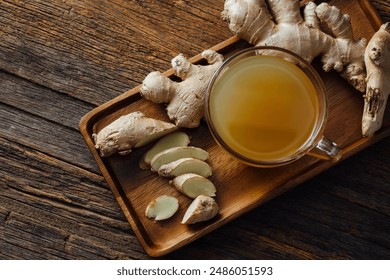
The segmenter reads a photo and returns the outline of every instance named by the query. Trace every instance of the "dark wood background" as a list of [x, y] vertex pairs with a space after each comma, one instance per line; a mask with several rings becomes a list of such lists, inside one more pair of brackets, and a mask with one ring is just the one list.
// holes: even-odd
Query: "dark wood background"
[[[138, 85], [150, 71], [170, 69], [170, 59], [181, 52], [190, 57], [230, 37], [231, 33], [220, 17], [224, 0], [177, 1], [81, 0], [1, 0], [0, 5], [0, 233], [0, 259], [148, 259], [100, 173], [78, 129], [80, 118], [95, 107]], [[386, 138], [324, 173], [179, 250], [164, 257], [169, 259], [390, 259], [390, 139]], [[390, 20], [390, 0], [373, 2], [384, 22]]]

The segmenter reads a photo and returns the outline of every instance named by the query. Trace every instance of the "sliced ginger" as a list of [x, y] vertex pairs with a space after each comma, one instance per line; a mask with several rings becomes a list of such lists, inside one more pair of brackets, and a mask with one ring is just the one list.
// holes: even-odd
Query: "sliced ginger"
[[186, 133], [182, 132], [174, 132], [163, 137], [156, 142], [151, 149], [148, 150], [144, 155], [140, 162], [140, 166], [143, 170], [144, 169], [150, 168], [150, 165], [152, 160], [155, 155], [167, 149], [175, 147], [187, 146], [190, 142], [190, 138], [189, 137]]
[[183, 174], [175, 178], [171, 182], [172, 184], [177, 190], [191, 198], [195, 198], [200, 195], [210, 196], [211, 197], [215, 196], [216, 190], [215, 185], [211, 181], [204, 177], [200, 175], [192, 173], [186, 173], [188, 174]]
[[[160, 139], [150, 150], [146, 152], [140, 164], [142, 166], [150, 166], [152, 171], [157, 171], [160, 176], [173, 178], [170, 182], [179, 192], [190, 198], [195, 199], [188, 209], [182, 221], [183, 224], [190, 224], [210, 219], [216, 215], [219, 210], [218, 206], [212, 196], [215, 196], [216, 190], [214, 185], [207, 177], [211, 176], [212, 170], [209, 164], [205, 162], [209, 156], [208, 152], [200, 148], [191, 146], [187, 146], [189, 142], [189, 137], [185, 134], [181, 132], [175, 132]], [[178, 210], [178, 203], [176, 198], [164, 195], [159, 197], [151, 202], [145, 211], [145, 215], [158, 221], [171, 217]]]
[[157, 172], [162, 165], [175, 161], [182, 158], [193, 158], [198, 159], [203, 161], [208, 159], [209, 155], [206, 151], [200, 148], [189, 146], [187, 147], [175, 147], [168, 149], [165, 150], [159, 153], [154, 156], [151, 162], [151, 170]]
[[167, 219], [171, 217], [175, 214], [179, 207], [178, 200], [174, 197], [166, 195], [162, 195], [150, 202], [146, 209], [145, 214], [148, 218], [153, 218], [157, 221], [163, 220]]
[[216, 216], [218, 214], [219, 208], [215, 200], [208, 196], [202, 195], [198, 195], [190, 205], [184, 215], [181, 224], [192, 224], [209, 220]]
[[158, 174], [163, 177], [168, 177], [170, 178], [179, 176], [183, 174], [189, 173], [193, 173], [197, 174], [206, 178], [212, 175], [212, 170], [210, 165], [205, 162], [198, 159], [190, 158], [183, 158], [177, 160], [161, 166], [158, 170]]

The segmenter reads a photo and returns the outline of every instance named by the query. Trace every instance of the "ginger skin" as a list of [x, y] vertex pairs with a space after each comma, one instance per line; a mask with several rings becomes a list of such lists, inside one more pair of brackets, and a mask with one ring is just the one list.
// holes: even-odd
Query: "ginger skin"
[[365, 52], [365, 61], [367, 72], [367, 91], [364, 97], [365, 106], [364, 104], [362, 123], [362, 130], [363, 136], [371, 136], [381, 127], [388, 98], [390, 91], [390, 23], [387, 23], [382, 25], [378, 31], [374, 35], [369, 42]]
[[188, 208], [182, 220], [181, 224], [194, 224], [200, 222], [207, 221], [213, 218], [217, 215], [219, 211], [219, 207], [214, 199], [208, 196], [203, 195], [199, 195], [199, 196], [195, 198]]
[[121, 155], [129, 154], [133, 148], [141, 147], [177, 129], [176, 125], [162, 121], [146, 117], [142, 112], [133, 112], [131, 113], [120, 117], [99, 131], [100, 132], [92, 134], [95, 144], [95, 148], [99, 150], [102, 157], [107, 157], [117, 153]]
[[216, 69], [222, 64], [223, 56], [212, 50], [207, 50], [202, 53], [202, 57], [210, 64], [205, 66], [193, 64], [189, 61], [181, 54], [172, 59], [172, 66], [175, 71], [175, 75], [181, 79], [181, 82], [175, 82], [170, 79], [158, 71], [152, 72], [145, 77], [140, 92], [143, 97], [156, 103], [170, 103], [167, 107], [167, 113], [170, 119], [174, 121], [178, 127], [182, 127], [191, 128], [199, 126], [201, 120], [204, 116], [204, 109], [205, 95], [208, 83]]
[[[300, 11], [300, 5], [298, 0], [267, 0], [242, 0], [226, 0], [222, 14], [223, 19], [229, 23], [230, 30], [239, 37], [256, 46], [275, 46], [287, 49], [299, 55], [310, 63], [315, 57], [322, 55], [323, 67], [324, 71], [336, 70], [357, 89], [363, 93], [366, 88], [363, 55], [366, 44], [366, 39], [355, 41], [352, 35], [352, 29], [349, 16], [343, 14], [335, 7], [329, 6], [326, 2], [318, 5], [312, 2], [306, 4], [302, 17]], [[328, 26], [333, 34], [328, 34], [320, 29], [320, 22]]]

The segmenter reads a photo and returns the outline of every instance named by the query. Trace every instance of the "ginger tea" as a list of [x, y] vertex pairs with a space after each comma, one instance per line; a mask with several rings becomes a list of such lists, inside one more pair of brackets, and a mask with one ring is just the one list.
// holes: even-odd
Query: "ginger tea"
[[272, 56], [259, 55], [244, 59], [228, 67], [226, 71], [216, 80], [210, 94], [209, 105], [210, 118], [218, 135], [230, 149], [242, 156], [257, 161], [277, 161], [293, 155], [308, 141], [313, 133], [318, 117], [319, 104], [316, 90], [311, 81], [301, 69], [294, 64], [280, 58]]

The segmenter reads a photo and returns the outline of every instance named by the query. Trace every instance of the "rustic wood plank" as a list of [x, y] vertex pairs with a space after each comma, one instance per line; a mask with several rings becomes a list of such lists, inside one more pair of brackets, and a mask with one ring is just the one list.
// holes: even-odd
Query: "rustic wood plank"
[[[5, 164], [2, 167], [2, 176], [1, 180], [4, 185], [13, 185], [12, 191], [18, 191], [22, 195], [40, 197], [61, 204], [64, 208], [69, 207], [70, 211], [77, 212], [81, 210], [91, 208], [96, 215], [115, 220], [123, 216], [118, 214], [116, 210], [109, 207], [115, 201], [111, 193], [105, 184], [104, 180], [101, 176], [65, 163], [41, 153], [13, 143], [0, 138], [2, 141], [0, 148], [2, 160]], [[38, 184], [32, 187], [32, 183]]]
[[180, 52], [192, 56], [231, 36], [220, 16], [224, 1], [129, 1], [43, 1], [25, 1], [7, 0], [0, 3], [0, 28], [1, 43], [0, 68], [17, 75], [45, 86], [74, 96], [97, 105], [109, 100], [141, 82], [148, 72], [155, 70], [164, 70], [170, 67], [170, 60]]
[[385, 23], [390, 21], [390, 3], [389, 1], [377, 0], [372, 0], [372, 2], [376, 8], [379, 14]]
[[93, 161], [90, 153], [81, 136], [77, 130], [55, 123], [50, 120], [46, 120], [37, 116], [23, 112], [13, 107], [0, 103], [0, 113], [2, 117], [0, 124], [0, 135], [6, 138], [45, 153], [62, 159], [68, 162], [73, 162], [75, 165], [83, 167], [94, 172], [98, 172], [96, 165]]
[[2, 89], [0, 96], [0, 110], [2, 113], [2, 121], [0, 125], [0, 135], [4, 137], [34, 148], [50, 155], [61, 158], [69, 162], [73, 162], [77, 165], [97, 173], [99, 172], [97, 166], [93, 162], [91, 155], [78, 130], [80, 117], [94, 108], [94, 106], [90, 104], [70, 96], [65, 95], [8, 73], [0, 71], [0, 82]]
[[31, 82], [11, 74], [0, 71], [0, 83], [2, 88], [2, 92], [0, 95], [0, 102], [25, 112], [28, 119], [28, 115], [33, 115], [66, 127], [70, 128], [74, 130], [78, 130], [80, 117], [92, 110], [95, 106], [77, 99]]
[[[3, 209], [3, 219], [0, 225], [3, 238], [0, 239], [1, 254], [7, 255], [12, 254], [12, 250], [4, 252], [12, 244], [22, 248], [20, 258], [36, 258], [39, 253], [41, 258], [130, 258], [136, 258], [139, 251], [144, 258], [144, 253], [137, 240], [131, 233], [130, 227], [120, 210], [112, 194], [108, 189], [102, 177], [14, 143], [1, 139], [0, 150], [1, 163], [0, 172], [0, 183], [2, 187], [2, 194], [0, 198], [0, 204]], [[128, 248], [132, 248], [132, 255], [127, 255]], [[44, 240], [49, 238], [50, 242]]]

